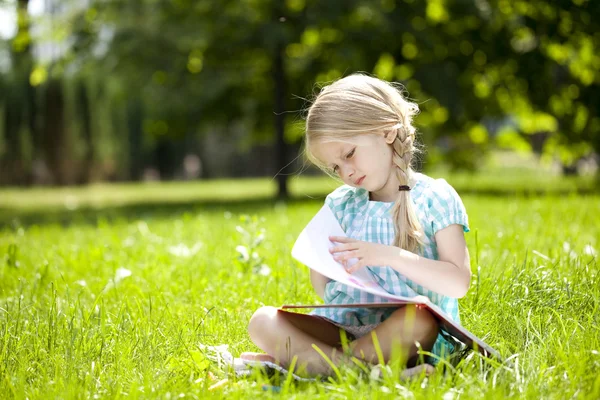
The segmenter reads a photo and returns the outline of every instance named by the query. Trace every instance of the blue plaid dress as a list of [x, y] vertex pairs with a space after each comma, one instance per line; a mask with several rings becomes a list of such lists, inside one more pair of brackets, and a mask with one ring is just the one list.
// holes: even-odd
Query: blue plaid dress
[[[412, 173], [410, 196], [417, 215], [424, 229], [424, 244], [420, 252], [421, 256], [431, 259], [439, 259], [434, 236], [436, 232], [452, 224], [462, 225], [465, 233], [469, 231], [467, 215], [463, 203], [455, 190], [443, 179], [434, 179], [420, 173]], [[347, 236], [359, 240], [392, 245], [395, 235], [395, 230], [391, 214], [393, 203], [374, 201], [369, 201], [369, 192], [364, 189], [343, 185], [327, 196], [325, 202], [331, 209]], [[457, 299], [445, 296], [430, 290], [412, 281], [390, 267], [369, 267], [368, 269], [382, 288], [391, 294], [410, 297], [425, 295], [455, 321], [460, 323]], [[311, 314], [323, 317], [342, 327], [373, 327], [382, 322], [394, 312], [394, 308], [367, 309], [363, 308], [325, 308], [314, 310]], [[353, 288], [336, 281], [329, 281], [326, 286], [323, 301], [327, 304], [349, 304], [371, 302], [389, 302], [390, 300]], [[442, 358], [453, 351], [453, 346], [440, 333], [431, 352]], [[436, 363], [436, 359], [429, 362]]]

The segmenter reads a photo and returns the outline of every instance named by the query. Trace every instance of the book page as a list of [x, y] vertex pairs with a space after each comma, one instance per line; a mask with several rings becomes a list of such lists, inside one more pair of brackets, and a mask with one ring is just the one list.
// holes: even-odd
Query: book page
[[[334, 280], [355, 288], [395, 301], [405, 301], [411, 303], [425, 303], [422, 298], [415, 299], [407, 297], [392, 295], [381, 288], [366, 268], [361, 269], [351, 274], [347, 272], [343, 265], [335, 260], [329, 249], [337, 245], [329, 240], [329, 236], [340, 236], [347, 237], [330, 208], [325, 204], [300, 234], [293, 247], [292, 254], [294, 258], [317, 272]], [[348, 265], [352, 265], [358, 261], [354, 259]]]

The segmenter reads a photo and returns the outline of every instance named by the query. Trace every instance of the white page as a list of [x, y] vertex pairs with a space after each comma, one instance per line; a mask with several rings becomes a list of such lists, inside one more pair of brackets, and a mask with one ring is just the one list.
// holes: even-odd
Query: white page
[[[317, 272], [334, 280], [355, 288], [392, 300], [401, 301], [407, 301], [413, 303], [423, 303], [423, 300], [415, 300], [411, 298], [389, 294], [378, 285], [367, 269], [360, 269], [352, 274], [348, 273], [342, 265], [335, 260], [329, 249], [337, 245], [329, 241], [329, 236], [338, 236], [347, 237], [328, 205], [324, 205], [321, 209], [309, 223], [300, 234], [292, 249], [292, 256], [299, 261]], [[358, 260], [354, 259], [350, 264], [351, 265]]]

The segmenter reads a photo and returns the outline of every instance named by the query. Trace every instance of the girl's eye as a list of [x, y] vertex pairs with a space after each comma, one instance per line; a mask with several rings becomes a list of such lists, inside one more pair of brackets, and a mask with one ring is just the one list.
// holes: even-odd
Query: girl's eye
[[355, 149], [352, 149], [351, 152], [348, 153], [346, 157], [347, 159], [350, 158], [354, 155], [355, 151]]
[[338, 168], [340, 168], [336, 165], [337, 166], [334, 166], [332, 170], [334, 172], [332, 173], [336, 173], [338, 172]]

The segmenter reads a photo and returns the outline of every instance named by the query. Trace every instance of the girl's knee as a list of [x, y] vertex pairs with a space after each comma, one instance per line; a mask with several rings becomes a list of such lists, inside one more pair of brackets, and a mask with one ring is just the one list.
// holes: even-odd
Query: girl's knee
[[250, 336], [254, 341], [257, 336], [263, 336], [267, 333], [273, 331], [273, 327], [276, 322], [277, 314], [278, 309], [274, 307], [269, 306], [265, 306], [258, 309], [252, 316], [249, 322], [248, 327], [248, 331]]
[[418, 339], [423, 347], [429, 350], [432, 348], [439, 334], [439, 324], [438, 320], [434, 317], [432, 313], [425, 309], [418, 309], [420, 315], [418, 320], [421, 326], [421, 330]]
[[390, 317], [394, 319], [394, 322], [400, 332], [412, 331], [413, 339], [421, 343], [422, 346], [426, 348], [431, 348], [435, 342], [439, 332], [439, 324], [432, 313], [425, 309], [420, 308], [410, 305], [412, 306], [406, 306], [394, 312]]

